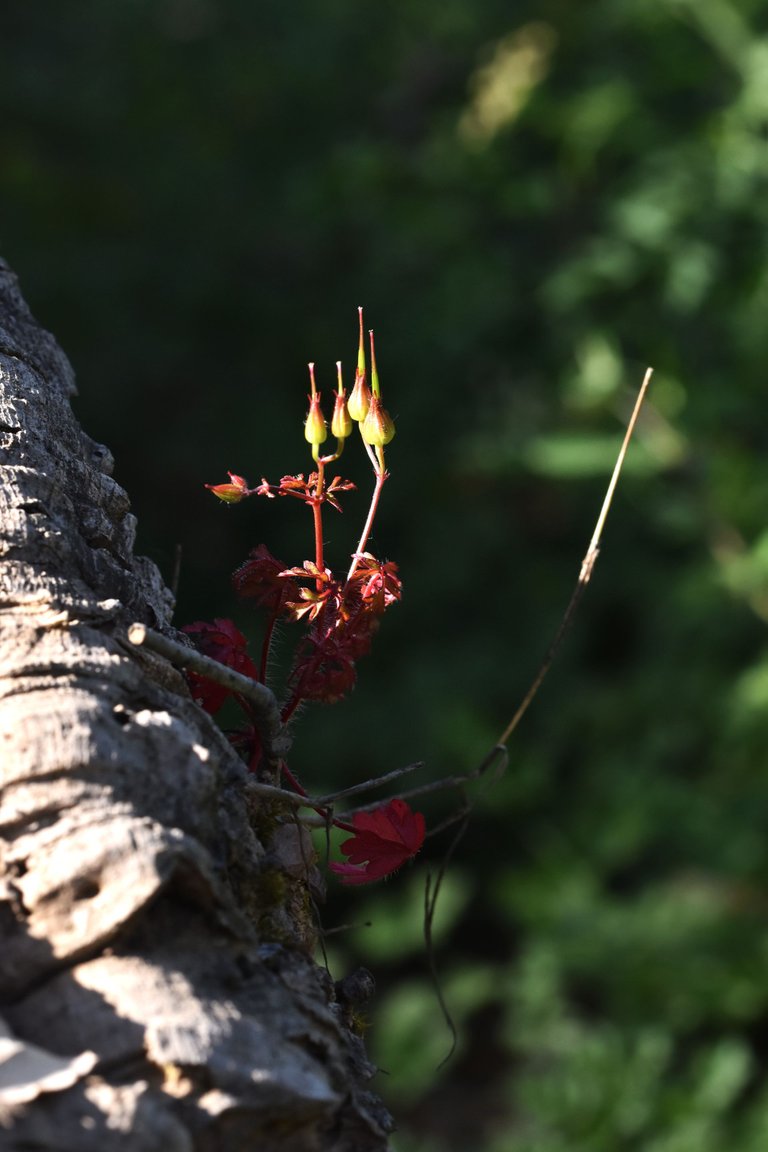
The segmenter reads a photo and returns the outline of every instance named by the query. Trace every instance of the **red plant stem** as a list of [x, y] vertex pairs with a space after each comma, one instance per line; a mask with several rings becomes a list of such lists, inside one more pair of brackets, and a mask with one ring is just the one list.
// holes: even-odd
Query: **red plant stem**
[[[322, 505], [317, 499], [312, 502], [314, 522], [315, 540], [315, 562], [318, 569], [323, 572], [324, 566], [323, 541], [322, 524]], [[318, 591], [321, 587], [321, 583], [318, 584]]]
[[[318, 464], [317, 481], [314, 498], [312, 504], [315, 539], [315, 564], [320, 572], [324, 571], [323, 533], [322, 526], [322, 501], [324, 482], [324, 462], [319, 459]], [[318, 592], [322, 591], [322, 581], [318, 578], [317, 585]]]
[[284, 726], [288, 721], [304, 698], [303, 693], [303, 688], [306, 677], [306, 671], [299, 678], [290, 700], [284, 705], [281, 711], [281, 722]]
[[353, 825], [334, 817], [331, 822], [333, 826], [341, 830], [350, 832], [350, 833], [354, 834], [358, 831]]
[[284, 777], [290, 786], [296, 793], [305, 798], [309, 795], [304, 788], [293, 774], [285, 761], [281, 761], [281, 772]]
[[266, 684], [266, 680], [268, 659], [274, 627], [278, 617], [282, 603], [282, 596], [277, 609], [273, 611], [267, 623], [264, 637], [262, 645], [261, 656], [259, 671], [259, 677], [261, 682]]
[[302, 699], [302, 697], [299, 686], [299, 689], [295, 690], [292, 696], [288, 702], [283, 708], [281, 712], [281, 720], [283, 724], [286, 724], [298, 706]]
[[[284, 761], [281, 761], [281, 767], [283, 776], [292, 789], [304, 798], [308, 798], [309, 795], [293, 774]], [[331, 823], [335, 826], [342, 830], [354, 833], [356, 830], [353, 825], [337, 819], [331, 818]], [[314, 806], [310, 805], [316, 813], [325, 819], [329, 819], [330, 813], [329, 809]]]
[[376, 481], [368, 514], [359, 542], [346, 578], [346, 584], [352, 578], [358, 565], [360, 556], [365, 550], [371, 533], [382, 490], [389, 473], [382, 467], [376, 471]]

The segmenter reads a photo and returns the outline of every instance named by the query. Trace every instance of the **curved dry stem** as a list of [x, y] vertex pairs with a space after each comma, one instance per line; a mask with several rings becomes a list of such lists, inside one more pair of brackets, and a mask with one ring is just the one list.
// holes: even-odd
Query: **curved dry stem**
[[649, 367], [644, 376], [606, 492], [591, 540], [582, 562], [578, 580], [554, 638], [531, 685], [518, 708], [496, 743], [496, 747], [506, 745], [535, 697], [554, 660], [574, 617], [580, 599], [592, 575], [599, 553], [601, 537], [629, 444], [654, 370]]

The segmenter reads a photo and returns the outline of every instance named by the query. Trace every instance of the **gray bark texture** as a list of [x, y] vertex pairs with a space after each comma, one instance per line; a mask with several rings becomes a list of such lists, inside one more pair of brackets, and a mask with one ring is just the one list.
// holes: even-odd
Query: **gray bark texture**
[[328, 975], [311, 957], [314, 935], [306, 852], [293, 812], [250, 794], [243, 765], [212, 722], [192, 701], [183, 678], [167, 661], [125, 640], [133, 620], [178, 639], [170, 624], [172, 599], [153, 564], [132, 554], [135, 524], [126, 495], [111, 476], [111, 455], [82, 432], [70, 409], [74, 375], [62, 351], [30, 315], [8, 266], [0, 262], [0, 1025], [0, 1150], [12, 1152], [385, 1152], [391, 1118], [366, 1085], [373, 1071]]

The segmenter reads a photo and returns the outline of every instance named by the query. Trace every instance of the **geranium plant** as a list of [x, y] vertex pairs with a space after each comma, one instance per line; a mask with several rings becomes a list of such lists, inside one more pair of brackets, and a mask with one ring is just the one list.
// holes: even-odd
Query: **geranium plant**
[[[146, 644], [184, 669], [196, 701], [213, 715], [230, 699], [236, 701], [246, 722], [229, 736], [248, 765], [256, 791], [317, 813], [302, 818], [303, 824], [334, 826], [350, 834], [340, 847], [347, 860], [329, 865], [345, 884], [363, 884], [388, 877], [420, 851], [426, 835], [424, 815], [411, 809], [403, 795], [337, 816], [335, 802], [394, 781], [421, 765], [410, 765], [325, 797], [310, 797], [287, 765], [287, 727], [302, 702], [334, 703], [346, 697], [355, 684], [358, 660], [368, 652], [385, 611], [401, 598], [402, 587], [395, 562], [379, 559], [367, 549], [387, 474], [385, 450], [395, 436], [395, 426], [383, 404], [372, 331], [369, 335], [371, 370], [369, 387], [362, 312], [359, 308], [359, 345], [353, 389], [347, 397], [339, 362], [330, 427], [333, 451], [324, 450], [330, 432], [315, 379], [314, 364], [309, 363], [310, 387], [304, 433], [314, 466], [311, 472], [283, 476], [276, 485], [263, 478], [253, 488], [241, 474], [229, 473], [229, 482], [205, 485], [222, 503], [237, 504], [252, 496], [300, 500], [312, 515], [313, 555], [297, 565], [287, 566], [260, 543], [233, 575], [234, 590], [264, 614], [264, 630], [258, 663], [248, 654], [246, 638], [231, 620], [197, 621], [184, 629], [197, 648], [189, 649], [137, 623], [127, 633], [133, 644]], [[648, 369], [636, 400], [596, 524], [571, 597], [555, 637], [523, 699], [494, 746], [472, 772], [408, 789], [409, 798], [448, 788], [460, 789], [485, 773], [498, 756], [505, 757], [507, 743], [544, 681], [592, 574], [598, 556], [602, 533], [623, 462], [653, 371]], [[355, 553], [343, 577], [328, 566], [324, 552], [323, 519], [326, 506], [339, 511], [341, 497], [355, 485], [327, 469], [340, 458], [356, 428], [370, 461], [375, 479], [370, 504]], [[268, 657], [275, 624], [285, 618], [301, 628], [281, 701], [268, 684]], [[427, 884], [425, 924], [427, 943], [443, 870]], [[465, 799], [462, 807], [430, 833], [435, 833], [467, 816], [471, 805]], [[463, 823], [446, 856], [447, 861], [463, 828]]]
[[[264, 625], [259, 661], [248, 655], [246, 638], [231, 620], [197, 621], [184, 628], [200, 653], [257, 684], [268, 685], [268, 656], [275, 626], [281, 618], [300, 626], [280, 713], [280, 724], [286, 725], [303, 702], [335, 703], [347, 696], [355, 684], [358, 660], [367, 654], [384, 612], [401, 598], [402, 588], [396, 563], [373, 556], [368, 546], [383, 487], [388, 477], [384, 451], [395, 436], [395, 425], [383, 404], [372, 330], [369, 334], [370, 358], [369, 386], [362, 309], [359, 309], [359, 345], [353, 389], [347, 397], [339, 361], [329, 429], [315, 377], [314, 363], [309, 364], [310, 388], [304, 434], [313, 462], [312, 472], [286, 475], [274, 484], [264, 478], [252, 488], [240, 474], [229, 473], [229, 481], [205, 486], [225, 504], [237, 504], [252, 496], [300, 500], [312, 514], [312, 555], [299, 564], [287, 565], [260, 543], [232, 576], [236, 593], [263, 613]], [[398, 797], [372, 809], [351, 814], [351, 822], [333, 815], [329, 808], [317, 808], [325, 820], [352, 835], [340, 847], [348, 862], [329, 865], [345, 884], [362, 884], [388, 876], [419, 851], [426, 835], [424, 817]], [[369, 457], [374, 479], [371, 501], [357, 547], [343, 577], [328, 566], [324, 548], [323, 518], [327, 507], [340, 511], [342, 497], [355, 485], [328, 469], [340, 459], [347, 443], [357, 433]], [[228, 698], [236, 700], [246, 723], [230, 735], [254, 776], [263, 775], [264, 752], [259, 704], [237, 688], [239, 683], [188, 669], [187, 675], [195, 700], [212, 715], [218, 712]], [[306, 798], [306, 794], [283, 757], [278, 764], [279, 782]]]

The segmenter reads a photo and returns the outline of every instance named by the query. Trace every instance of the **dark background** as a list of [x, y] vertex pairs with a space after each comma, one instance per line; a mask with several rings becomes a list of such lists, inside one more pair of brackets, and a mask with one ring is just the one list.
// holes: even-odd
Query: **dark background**
[[[438, 1071], [450, 1041], [427, 977], [421, 930], [425, 865], [441, 856], [435, 841], [413, 871], [349, 897], [332, 880], [326, 925], [372, 923], [331, 937], [334, 975], [365, 962], [380, 981], [368, 1039], [386, 1074], [377, 1081], [400, 1123], [399, 1152], [724, 1152], [765, 1152], [768, 1125], [764, 1064], [768, 1047], [768, 650], [766, 359], [768, 354], [768, 10], [765, 0], [601, 0], [594, 2], [271, 0], [18, 0], [2, 9], [0, 244], [38, 318], [57, 335], [78, 371], [77, 411], [87, 431], [110, 446], [140, 522], [139, 545], [170, 578], [182, 547], [177, 623], [229, 614], [258, 642], [258, 620], [229, 594], [229, 573], [261, 540], [289, 564], [311, 555], [310, 519], [299, 505], [258, 501], [227, 509], [202, 489], [232, 469], [255, 481], [310, 468], [302, 432], [310, 358], [328, 394], [338, 357], [353, 371], [358, 303], [375, 329], [385, 399], [398, 424], [374, 547], [401, 566], [406, 598], [389, 616], [348, 703], [305, 713], [292, 766], [312, 789], [353, 782], [423, 758], [425, 780], [473, 768], [498, 736], [532, 678], [570, 595], [636, 389], [649, 363], [657, 375], [606, 532], [603, 554], [564, 651], [511, 746], [507, 775], [478, 793], [478, 809], [446, 879], [437, 932], [439, 970], [461, 1037], [457, 1057]], [[329, 559], [342, 569], [360, 531], [370, 479], [364, 456], [350, 444], [340, 469], [361, 487], [326, 525]], [[450, 797], [426, 810], [433, 821], [450, 809]]]

